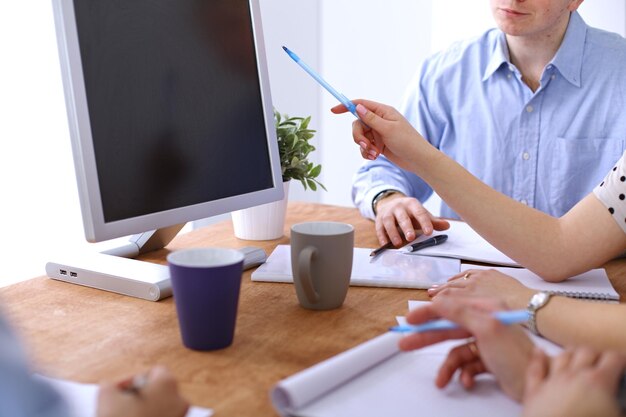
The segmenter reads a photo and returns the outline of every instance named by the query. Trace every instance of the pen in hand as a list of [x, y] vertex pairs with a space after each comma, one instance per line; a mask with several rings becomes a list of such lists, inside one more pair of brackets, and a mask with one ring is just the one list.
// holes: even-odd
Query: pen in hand
[[430, 238], [421, 242], [415, 243], [407, 247], [407, 252], [412, 252], [432, 246], [438, 245], [445, 242], [449, 236], [444, 234], [442, 235], [438, 235]]
[[147, 382], [148, 382], [148, 378], [147, 374], [140, 374], [133, 377], [118, 384], [118, 388], [126, 392], [134, 394], [138, 394], [141, 389], [146, 386]]
[[[434, 320], [418, 325], [402, 325], [391, 327], [389, 330], [393, 332], [410, 333], [420, 333], [428, 331], [443, 330], [451, 330], [461, 328], [455, 323], [445, 319], [441, 319], [439, 320]], [[496, 312], [492, 315], [504, 325], [509, 325], [527, 322], [529, 318], [529, 312], [526, 310], [514, 310], [510, 311], [502, 311]]]

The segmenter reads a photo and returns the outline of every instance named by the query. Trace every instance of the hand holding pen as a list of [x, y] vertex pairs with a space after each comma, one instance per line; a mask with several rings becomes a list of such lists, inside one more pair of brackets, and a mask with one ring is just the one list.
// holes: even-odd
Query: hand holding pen
[[489, 372], [493, 374], [504, 391], [514, 399], [520, 400], [527, 368], [535, 348], [534, 344], [522, 327], [513, 323], [524, 323], [528, 317], [526, 310], [516, 311], [503, 311], [504, 304], [496, 300], [462, 296], [446, 293], [434, 298], [432, 302], [411, 311], [407, 316], [407, 322], [417, 328], [411, 330], [399, 342], [400, 350], [407, 351], [418, 349], [448, 340], [459, 340], [460, 344], [449, 351], [436, 376], [436, 385], [440, 388], [445, 387], [459, 371], [459, 382], [468, 389], [474, 386], [476, 376]]
[[104, 384], [100, 387], [98, 398], [97, 417], [115, 417], [122, 416], [145, 417], [159, 416], [168, 417], [180, 417], [185, 415], [189, 407], [187, 401], [180, 396], [175, 378], [168, 370], [163, 367], [157, 366], [147, 373], [138, 375], [118, 383]]

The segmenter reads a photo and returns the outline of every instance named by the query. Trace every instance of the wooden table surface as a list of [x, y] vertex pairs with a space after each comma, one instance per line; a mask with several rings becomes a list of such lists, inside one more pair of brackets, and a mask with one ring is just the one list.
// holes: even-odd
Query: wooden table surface
[[[152, 302], [40, 277], [0, 289], [4, 309], [27, 345], [38, 368], [48, 375], [89, 383], [121, 378], [144, 371], [156, 364], [164, 364], [174, 373], [186, 398], [194, 404], [215, 409], [215, 416], [276, 416], [269, 399], [269, 391], [277, 381], [385, 332], [389, 326], [395, 324], [395, 316], [406, 314], [408, 299], [428, 299], [424, 290], [351, 287], [342, 308], [330, 311], [311, 311], [300, 308], [292, 284], [250, 282], [251, 271], [246, 271], [243, 276], [234, 344], [225, 349], [211, 352], [196, 352], [182, 347], [173, 298]], [[230, 220], [176, 237], [166, 250], [159, 250], [142, 259], [163, 263], [168, 252], [181, 248], [208, 246], [236, 248], [253, 245], [263, 247], [269, 255], [277, 244], [288, 244], [290, 224], [313, 220], [329, 220], [351, 223], [355, 228], [355, 247], [378, 247], [371, 221], [363, 219], [356, 209], [306, 203], [290, 203], [288, 211], [284, 237], [273, 241], [246, 241], [235, 238]]]
[[[206, 352], [191, 351], [182, 346], [173, 299], [151, 302], [40, 277], [0, 289], [0, 294], [6, 311], [26, 343], [39, 370], [53, 376], [89, 383], [122, 378], [160, 364], [167, 366], [179, 380], [182, 392], [193, 404], [213, 408], [216, 416], [276, 416], [269, 399], [269, 391], [277, 381], [385, 332], [389, 326], [395, 324], [395, 316], [406, 314], [408, 299], [429, 299], [423, 290], [351, 287], [343, 307], [330, 311], [310, 311], [299, 307], [293, 286], [289, 284], [251, 282], [249, 270], [243, 276], [234, 345], [220, 351]], [[313, 220], [329, 220], [351, 223], [355, 228], [355, 247], [377, 247], [372, 222], [362, 218], [356, 209], [306, 203], [291, 203], [288, 211], [284, 237], [278, 240], [254, 242], [234, 238], [231, 221], [226, 221], [179, 236], [165, 249], [153, 253], [144, 259], [164, 264], [167, 252], [181, 248], [208, 246], [237, 248], [252, 245], [261, 246], [269, 254], [277, 244], [289, 243], [289, 226], [294, 223]], [[626, 294], [626, 260], [611, 262], [605, 267], [619, 294]]]

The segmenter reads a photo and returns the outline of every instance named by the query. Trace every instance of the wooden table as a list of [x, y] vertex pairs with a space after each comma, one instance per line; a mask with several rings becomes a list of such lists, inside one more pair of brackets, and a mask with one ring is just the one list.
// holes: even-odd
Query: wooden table
[[[235, 339], [233, 345], [223, 350], [211, 352], [194, 352], [182, 346], [172, 297], [160, 302], [151, 302], [57, 281], [42, 277], [0, 289], [0, 296], [10, 318], [22, 334], [39, 368], [52, 376], [93, 383], [108, 379], [117, 379], [144, 371], [156, 364], [166, 365], [179, 379], [183, 395], [194, 404], [213, 408], [218, 416], [276, 416], [269, 399], [269, 390], [277, 381], [385, 332], [389, 326], [395, 324], [395, 316], [406, 314], [408, 299], [428, 299], [425, 291], [402, 289], [351, 287], [343, 307], [330, 311], [310, 311], [299, 307], [293, 286], [289, 284], [251, 282], [248, 270], [243, 276]], [[356, 209], [306, 203], [293, 203], [289, 206], [284, 237], [273, 241], [252, 242], [235, 239], [230, 220], [179, 236], [164, 250], [153, 253], [147, 260], [163, 263], [168, 251], [189, 247], [211, 246], [235, 248], [252, 245], [262, 246], [269, 254], [277, 244], [289, 243], [289, 226], [295, 223], [312, 220], [330, 220], [351, 223], [355, 228], [355, 245], [359, 247], [377, 247], [372, 222], [362, 218]], [[606, 267], [614, 285], [620, 294], [626, 294], [626, 261], [611, 261]]]
[[[250, 282], [250, 271], [246, 271], [243, 276], [234, 344], [223, 350], [211, 352], [190, 351], [182, 346], [173, 299], [151, 302], [40, 277], [1, 289], [0, 296], [11, 321], [22, 335], [38, 367], [52, 376], [92, 383], [108, 379], [116, 379], [144, 371], [156, 364], [164, 364], [175, 374], [186, 398], [194, 404], [215, 409], [216, 416], [276, 416], [269, 399], [270, 388], [279, 380], [385, 332], [389, 326], [395, 324], [395, 316], [406, 314], [408, 299], [428, 299], [424, 291], [402, 289], [351, 287], [343, 307], [330, 311], [311, 311], [300, 308], [292, 284]], [[289, 243], [289, 227], [295, 223], [311, 220], [329, 220], [351, 223], [355, 228], [355, 245], [359, 247], [378, 247], [371, 221], [363, 219], [356, 209], [305, 203], [291, 203], [288, 210], [284, 237], [273, 241], [252, 242], [235, 239], [230, 220], [180, 235], [164, 250], [153, 252], [147, 260], [163, 263], [168, 252], [179, 248], [209, 246], [237, 248], [251, 245], [262, 246], [269, 255], [277, 244]]]

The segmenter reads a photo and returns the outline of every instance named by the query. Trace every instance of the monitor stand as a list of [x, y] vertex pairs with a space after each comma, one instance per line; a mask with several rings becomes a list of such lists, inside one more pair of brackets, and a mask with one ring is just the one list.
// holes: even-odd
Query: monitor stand
[[[185, 224], [181, 224], [131, 236], [127, 244], [101, 252], [91, 252], [76, 254], [70, 259], [51, 261], [46, 264], [46, 273], [50, 278], [113, 292], [152, 301], [158, 301], [172, 295], [172, 289], [169, 276], [168, 266], [138, 260], [133, 258], [141, 254], [164, 248], [176, 235]], [[244, 270], [258, 265], [266, 261], [266, 253], [259, 247], [246, 247], [239, 249], [244, 255]]]

